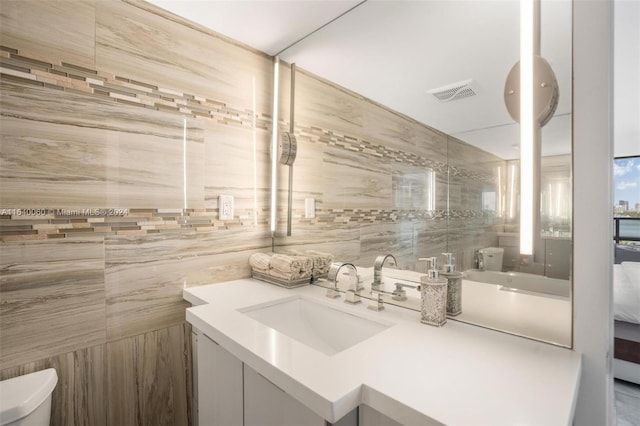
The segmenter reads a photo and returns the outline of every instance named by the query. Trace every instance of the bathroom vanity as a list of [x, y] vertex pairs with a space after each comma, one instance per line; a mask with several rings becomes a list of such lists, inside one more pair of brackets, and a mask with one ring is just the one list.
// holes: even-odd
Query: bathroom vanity
[[344, 304], [344, 298], [330, 299], [325, 297], [325, 289], [315, 286], [285, 289], [252, 279], [234, 281], [185, 289], [184, 298], [193, 305], [186, 314], [197, 338], [197, 358], [195, 365], [200, 424], [255, 424], [255, 418], [262, 424], [337, 424], [342, 425], [397, 424], [571, 424], [580, 380], [581, 358], [575, 351], [451, 320], [441, 328], [420, 324], [420, 313], [390, 305], [380, 312], [367, 311], [368, 300], [356, 305]]

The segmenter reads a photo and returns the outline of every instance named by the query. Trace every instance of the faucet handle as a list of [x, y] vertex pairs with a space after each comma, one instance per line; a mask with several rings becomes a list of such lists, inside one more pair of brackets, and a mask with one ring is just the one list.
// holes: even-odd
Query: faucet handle
[[372, 310], [377, 312], [383, 310], [384, 308], [382, 295], [387, 292], [382, 290], [378, 290], [372, 289], [369, 294], [372, 294], [377, 293], [377, 300], [376, 300], [368, 306], [367, 305], [367, 309]]
[[396, 286], [396, 287], [392, 293], [392, 299], [399, 301], [404, 301], [408, 299], [407, 297], [405, 288], [410, 288], [415, 289], [419, 291], [420, 290], [420, 286], [416, 286], [397, 282], [393, 284]]
[[327, 288], [326, 297], [334, 299], [338, 298], [341, 296], [339, 290], [338, 292], [337, 288]]

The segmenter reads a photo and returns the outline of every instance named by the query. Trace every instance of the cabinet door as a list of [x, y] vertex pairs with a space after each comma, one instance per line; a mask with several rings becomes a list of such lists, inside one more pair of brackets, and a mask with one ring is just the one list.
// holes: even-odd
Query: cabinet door
[[244, 418], [246, 426], [304, 426], [308, 425], [319, 426], [325, 426], [325, 421], [319, 416], [249, 367], [244, 364]]
[[197, 349], [198, 371], [198, 425], [203, 426], [240, 426], [244, 425], [243, 412], [243, 373], [242, 362], [203, 334], [199, 334]]
[[550, 278], [569, 279], [571, 268], [571, 240], [559, 240], [547, 239], [545, 242], [545, 275]]

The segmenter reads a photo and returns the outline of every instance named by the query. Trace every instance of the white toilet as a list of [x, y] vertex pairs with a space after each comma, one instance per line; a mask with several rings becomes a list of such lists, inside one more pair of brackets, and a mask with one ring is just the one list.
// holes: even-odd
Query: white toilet
[[57, 374], [55, 369], [51, 368], [1, 381], [0, 382], [0, 426], [46, 426], [50, 425], [51, 403], [51, 395], [57, 383]]
[[504, 248], [489, 247], [478, 250], [483, 256], [485, 270], [492, 271], [502, 271], [504, 252]]

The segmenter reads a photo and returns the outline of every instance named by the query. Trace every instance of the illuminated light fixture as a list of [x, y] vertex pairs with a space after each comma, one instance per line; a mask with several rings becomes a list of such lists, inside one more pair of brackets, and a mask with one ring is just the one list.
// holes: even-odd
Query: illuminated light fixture
[[256, 78], [254, 75], [252, 78], [252, 131], [253, 153], [253, 190], [254, 220], [254, 226], [258, 226], [258, 205], [257, 184], [258, 186], [257, 177], [257, 148], [256, 121], [257, 117], [256, 110]]
[[516, 214], [516, 185], [517, 169], [515, 164], [511, 164], [509, 171], [510, 180], [509, 181], [509, 189], [508, 187], [509, 195], [509, 211], [508, 215], [509, 219], [514, 219]]
[[520, 0], [520, 61], [513, 66], [507, 78], [504, 94], [507, 109], [511, 117], [520, 125], [520, 254], [530, 256], [534, 254], [534, 239], [539, 231], [540, 203], [540, 130], [553, 116], [558, 105], [559, 93], [556, 77], [548, 62], [540, 56], [540, 0]]
[[277, 184], [278, 145], [278, 104], [279, 82], [279, 58], [277, 55], [274, 59], [273, 108], [272, 135], [271, 146], [271, 200], [270, 219], [272, 236], [275, 236], [276, 224], [276, 206]]
[[533, 67], [534, 49], [534, 0], [520, 0], [520, 121], [520, 165], [521, 169], [520, 180], [520, 254], [533, 255], [534, 193], [534, 161], [535, 149], [534, 145], [535, 131], [534, 126], [533, 97], [534, 71]]
[[184, 209], [187, 210], [187, 122], [186, 118], [183, 118], [183, 199]]

